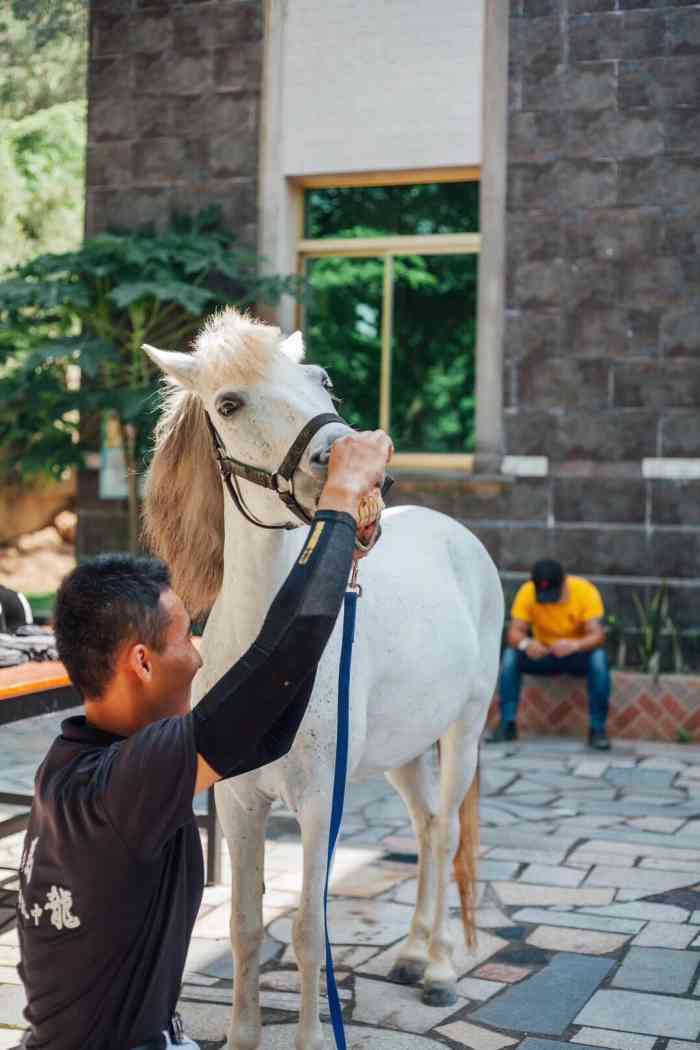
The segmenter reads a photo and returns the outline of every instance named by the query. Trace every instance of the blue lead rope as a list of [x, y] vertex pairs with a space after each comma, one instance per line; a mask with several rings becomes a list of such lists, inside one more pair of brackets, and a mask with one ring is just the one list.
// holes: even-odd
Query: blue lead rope
[[349, 722], [349, 690], [358, 593], [352, 589], [345, 593], [342, 643], [339, 675], [336, 755], [326, 875], [324, 893], [324, 912], [326, 963], [326, 985], [331, 1019], [337, 1050], [347, 1050], [341, 1005], [334, 972], [332, 953], [328, 930], [328, 887], [335, 848], [342, 821], [348, 762]]

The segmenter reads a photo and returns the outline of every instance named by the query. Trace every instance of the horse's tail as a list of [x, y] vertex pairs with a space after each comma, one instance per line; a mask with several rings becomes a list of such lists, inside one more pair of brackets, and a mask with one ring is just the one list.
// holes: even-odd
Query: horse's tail
[[477, 939], [476, 924], [477, 886], [477, 863], [479, 847], [479, 769], [478, 764], [472, 783], [460, 806], [459, 812], [460, 822], [460, 841], [453, 861], [455, 878], [457, 883], [467, 948], [472, 950], [476, 948]]

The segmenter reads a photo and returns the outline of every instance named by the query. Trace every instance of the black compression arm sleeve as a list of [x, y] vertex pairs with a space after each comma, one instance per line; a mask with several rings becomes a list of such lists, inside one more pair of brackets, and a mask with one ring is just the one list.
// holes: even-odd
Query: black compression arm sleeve
[[317, 512], [302, 552], [273, 602], [257, 639], [239, 661], [216, 683], [192, 712], [197, 750], [212, 768], [223, 777], [237, 775], [279, 758], [289, 750], [306, 709], [313, 686], [317, 666], [339, 613], [352, 562], [356, 525], [352, 516], [343, 512], [326, 510]]

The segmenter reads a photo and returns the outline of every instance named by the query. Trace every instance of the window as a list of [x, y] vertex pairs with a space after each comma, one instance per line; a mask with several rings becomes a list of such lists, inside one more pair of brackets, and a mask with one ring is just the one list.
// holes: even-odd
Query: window
[[473, 180], [392, 185], [307, 187], [304, 192], [304, 236], [298, 246], [301, 271], [306, 278], [303, 319], [308, 359], [325, 365], [343, 402], [339, 409], [352, 425], [366, 429], [381, 426], [392, 434], [396, 444], [398, 465], [470, 468], [474, 441], [474, 399], [479, 211], [479, 183]]

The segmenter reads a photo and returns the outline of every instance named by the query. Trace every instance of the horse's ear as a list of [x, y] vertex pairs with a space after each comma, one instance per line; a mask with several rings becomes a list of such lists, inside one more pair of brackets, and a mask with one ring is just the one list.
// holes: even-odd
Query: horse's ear
[[289, 358], [296, 363], [300, 363], [304, 358], [305, 354], [305, 350], [302, 332], [298, 330], [281, 343], [280, 348], [283, 353]]
[[193, 354], [161, 350], [147, 344], [143, 344], [142, 349], [157, 366], [163, 372], [171, 378], [179, 385], [190, 390], [194, 390], [199, 367], [199, 362]]

